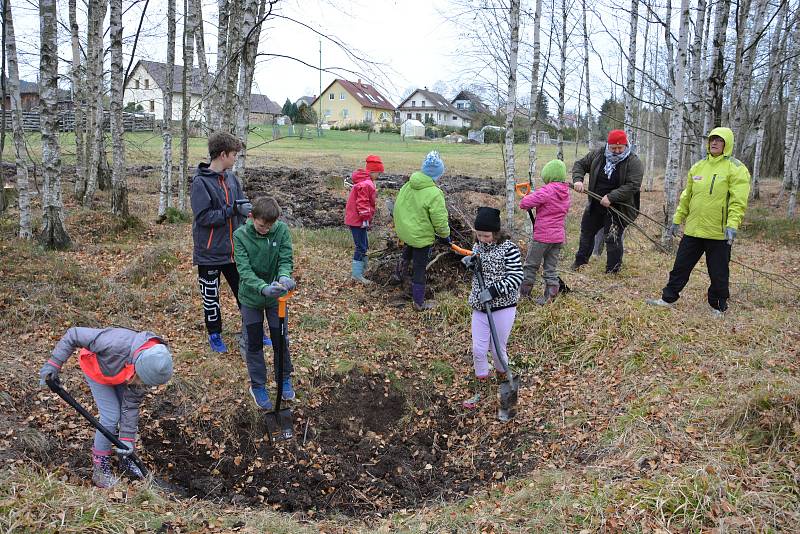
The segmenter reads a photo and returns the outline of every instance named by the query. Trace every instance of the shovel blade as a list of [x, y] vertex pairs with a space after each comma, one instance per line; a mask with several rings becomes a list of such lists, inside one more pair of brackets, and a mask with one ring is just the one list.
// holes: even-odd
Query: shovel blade
[[294, 438], [292, 409], [286, 408], [275, 412], [275, 411], [265, 414], [265, 420], [270, 440], [288, 440]]
[[518, 402], [519, 381], [519, 377], [515, 376], [512, 380], [507, 380], [501, 383], [499, 387], [499, 394], [500, 408], [498, 412], [498, 419], [505, 422], [514, 417], [516, 412], [516, 406]]

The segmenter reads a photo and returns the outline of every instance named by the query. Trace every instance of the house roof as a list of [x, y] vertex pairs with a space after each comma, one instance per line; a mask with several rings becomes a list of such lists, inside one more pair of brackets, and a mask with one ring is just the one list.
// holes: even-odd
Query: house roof
[[314, 102], [315, 98], [316, 97], [310, 96], [302, 96], [295, 101], [295, 105], [299, 105], [298, 106], [302, 103], [304, 103], [308, 106], [309, 106]]
[[[448, 101], [445, 97], [438, 93], [424, 89], [417, 89], [397, 107], [404, 111], [408, 110], [419, 111], [443, 111], [457, 115], [467, 119], [471, 118], [469, 114], [463, 110], [458, 109]], [[426, 100], [426, 107], [407, 105], [411, 98], [418, 94]]]
[[395, 107], [372, 86], [361, 81], [353, 82], [342, 79], [335, 79], [322, 93], [319, 98], [323, 95], [337, 82], [349, 93], [351, 94], [362, 107], [381, 109], [395, 111]]
[[[39, 94], [39, 87], [37, 82], [33, 82], [22, 80], [20, 80], [20, 94]], [[59, 102], [70, 101], [72, 100], [72, 95], [70, 90], [59, 88], [58, 87], [57, 96]]]
[[454, 97], [452, 101], [453, 103], [458, 100], [469, 100], [474, 108], [476, 113], [490, 113], [490, 110], [487, 105], [485, 105], [477, 95], [467, 90], [463, 90]]
[[277, 115], [282, 115], [282, 108], [275, 102], [270, 99], [265, 95], [259, 94], [251, 94], [250, 101], [250, 113], [257, 113]]
[[[140, 65], [145, 68], [158, 86], [163, 89], [166, 84], [167, 67], [166, 63], [143, 60], [139, 60], [136, 66]], [[199, 95], [203, 92], [202, 78], [202, 74], [199, 68], [192, 67], [190, 90], [191, 94]], [[173, 74], [174, 78], [173, 85], [173, 93], [182, 92], [183, 88], [182, 81], [182, 76], [183, 66], [175, 64], [173, 67]]]

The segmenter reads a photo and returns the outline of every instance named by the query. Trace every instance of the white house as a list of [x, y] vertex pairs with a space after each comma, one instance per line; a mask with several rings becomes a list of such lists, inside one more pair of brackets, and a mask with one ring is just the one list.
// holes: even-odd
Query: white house
[[457, 109], [468, 113], [472, 116], [475, 114], [490, 114], [490, 109], [481, 100], [478, 96], [471, 92], [463, 89], [451, 102]]
[[440, 94], [430, 91], [426, 88], [415, 91], [398, 106], [397, 110], [400, 121], [412, 119], [422, 122], [432, 120], [436, 125], [456, 127], [469, 127], [471, 123], [471, 117], [467, 111], [458, 109]]

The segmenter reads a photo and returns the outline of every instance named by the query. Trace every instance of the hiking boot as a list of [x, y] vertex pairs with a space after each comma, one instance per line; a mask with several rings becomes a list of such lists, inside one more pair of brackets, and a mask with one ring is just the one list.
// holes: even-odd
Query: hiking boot
[[532, 291], [533, 287], [533, 284], [526, 283], [522, 283], [522, 284], [520, 288], [520, 294], [521, 298], [530, 298], [531, 296]]
[[653, 306], [664, 308], [671, 308], [673, 307], [673, 303], [669, 303], [660, 298], [657, 299], [646, 299], [646, 304]]
[[93, 462], [92, 481], [98, 488], [110, 488], [116, 485], [118, 480], [113, 474], [110, 462], [110, 450], [107, 454], [93, 454]]
[[364, 277], [364, 273], [366, 269], [366, 262], [363, 260], [353, 260], [351, 270], [351, 278], [354, 280], [366, 285], [373, 283]]
[[536, 299], [536, 305], [545, 305], [554, 301], [558, 294], [559, 290], [559, 285], [546, 285], [542, 296]]
[[290, 377], [285, 377], [282, 383], [282, 392], [281, 396], [282, 400], [287, 401], [291, 401], [296, 398], [296, 394], [292, 387], [291, 380], [290, 382]]
[[144, 475], [138, 466], [128, 457], [121, 457], [120, 464], [122, 468], [127, 474], [136, 479], [143, 479]]
[[209, 344], [212, 351], [219, 353], [225, 353], [228, 351], [227, 347], [223, 341], [220, 333], [213, 333], [209, 335]]
[[413, 308], [417, 311], [426, 311], [435, 308], [436, 304], [432, 301], [425, 301], [425, 284], [420, 284], [412, 283], [412, 294]]
[[251, 386], [249, 389], [250, 393], [258, 407], [264, 410], [273, 410], [273, 405], [266, 390], [264, 386], [256, 387]]
[[586, 263], [582, 263], [574, 262], [573, 263], [570, 268], [571, 270], [575, 272], [579, 272]]
[[723, 319], [725, 316], [725, 312], [721, 310], [712, 307], [710, 308], [711, 312], [711, 315], [713, 319]]
[[420, 304], [413, 302], [413, 309], [420, 312], [435, 309], [436, 303], [433, 301], [427, 300], [429, 301], [424, 301]]
[[500, 422], [504, 423], [510, 421], [513, 415], [510, 410], [506, 410], [502, 408], [499, 408], [497, 417]]

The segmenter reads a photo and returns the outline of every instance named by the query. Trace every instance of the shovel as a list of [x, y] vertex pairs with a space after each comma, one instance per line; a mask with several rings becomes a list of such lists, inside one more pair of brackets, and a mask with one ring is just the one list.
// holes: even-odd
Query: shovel
[[[114, 445], [119, 448], [124, 449], [129, 448], [119, 440], [117, 436], [106, 428], [69, 393], [62, 387], [58, 378], [47, 378], [46, 383], [50, 389], [64, 400], [71, 406], [95, 428], [99, 431]], [[145, 478], [148, 476], [149, 472], [143, 463], [133, 451], [129, 456], [131, 460], [140, 470]]]
[[294, 436], [293, 427], [293, 416], [290, 408], [281, 408], [283, 388], [283, 368], [284, 352], [288, 343], [286, 331], [287, 315], [286, 304], [292, 293], [290, 292], [285, 295], [278, 298], [278, 311], [280, 335], [277, 341], [277, 353], [278, 355], [276, 367], [277, 389], [276, 401], [274, 405], [274, 410], [270, 411], [265, 414], [265, 422], [267, 426], [270, 442], [273, 443], [273, 439], [284, 440], [289, 440]]
[[[502, 353], [493, 318], [491, 308], [487, 302], [484, 309], [487, 316], [495, 354], [502, 367], [505, 374], [505, 380], [499, 384], [499, 393], [500, 407], [498, 411], [498, 419], [502, 422], [507, 422], [516, 415], [516, 406], [518, 402], [519, 378], [513, 375], [509, 365]], [[475, 255], [475, 261], [473, 268], [478, 281], [478, 285], [481, 291], [485, 290], [485, 285], [482, 272], [481, 271], [480, 256], [467, 249], [464, 249], [455, 245], [451, 245], [451, 249], [457, 253], [466, 256], [471, 255]]]

